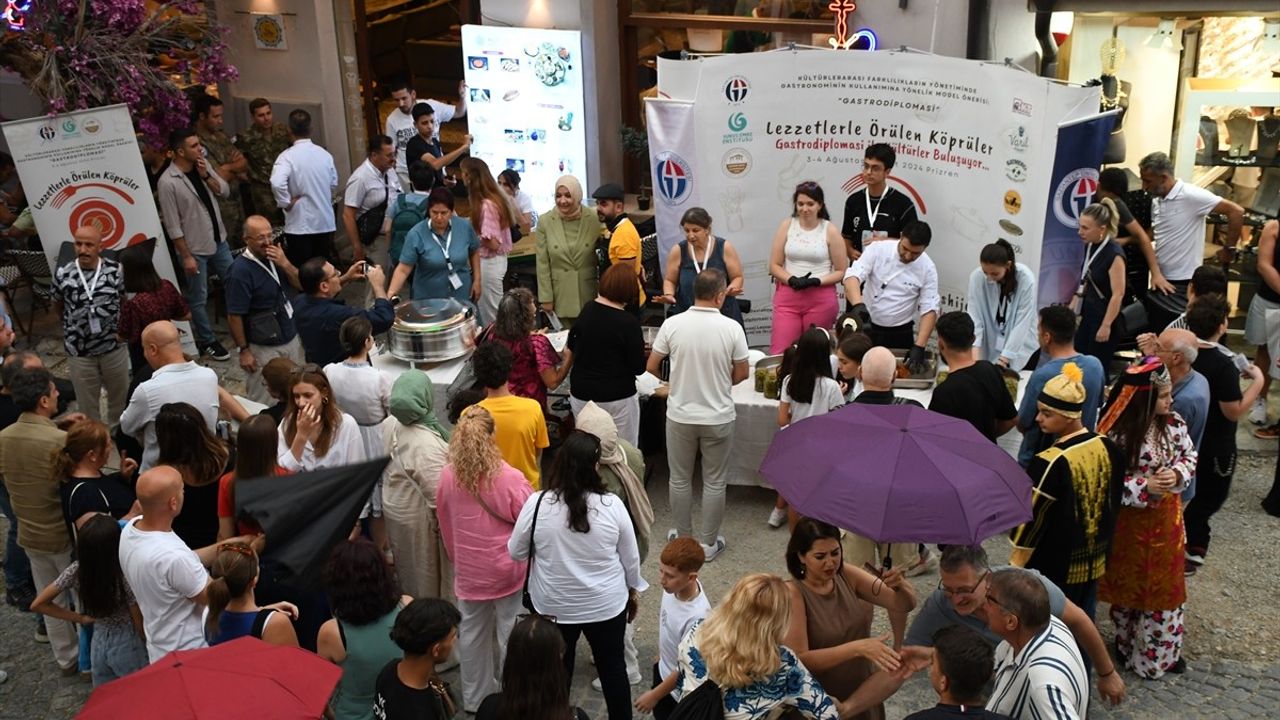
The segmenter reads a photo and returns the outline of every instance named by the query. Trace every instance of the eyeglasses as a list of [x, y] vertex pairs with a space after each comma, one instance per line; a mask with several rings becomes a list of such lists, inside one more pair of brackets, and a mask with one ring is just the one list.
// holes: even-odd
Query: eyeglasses
[[229, 551], [237, 553], [247, 557], [255, 557], [256, 555], [250, 546], [244, 543], [237, 542], [235, 543], [225, 543], [219, 546], [219, 552], [224, 551]]
[[994, 604], [998, 607], [1004, 612], [1009, 613], [1009, 609], [1000, 602], [995, 596], [989, 592], [986, 596], [986, 601], [990, 603]]
[[937, 588], [942, 591], [947, 597], [962, 596], [969, 596], [974, 595], [991, 572], [987, 569], [973, 586], [952, 589], [947, 587], [940, 581]]
[[558, 623], [558, 617], [554, 615], [550, 615], [534, 612], [525, 612], [517, 615], [517, 621], [522, 621], [528, 618], [536, 618], [548, 621], [554, 624]]
[[806, 181], [799, 183], [795, 188], [799, 191], [811, 191], [817, 189], [819, 186], [817, 182], [811, 181]]
[[318, 364], [312, 363], [307, 363], [296, 367], [291, 372], [291, 378], [297, 379], [306, 374], [322, 373], [322, 369]]

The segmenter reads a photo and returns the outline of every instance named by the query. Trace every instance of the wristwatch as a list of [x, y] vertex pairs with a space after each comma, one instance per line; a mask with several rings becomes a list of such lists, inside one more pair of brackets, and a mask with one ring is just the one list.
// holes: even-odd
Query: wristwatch
[[238, 346], [239, 353], [240, 352], [244, 352], [250, 350], [250, 346], [249, 345], [246, 345], [242, 346]]

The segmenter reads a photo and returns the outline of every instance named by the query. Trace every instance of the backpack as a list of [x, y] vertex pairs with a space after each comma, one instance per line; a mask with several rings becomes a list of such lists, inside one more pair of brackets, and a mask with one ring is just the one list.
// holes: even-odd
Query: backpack
[[708, 677], [695, 689], [683, 697], [668, 717], [668, 720], [724, 720], [725, 712], [723, 695], [720, 687]]
[[406, 236], [412, 228], [426, 219], [427, 215], [427, 203], [425, 197], [421, 203], [407, 202], [408, 194], [399, 194], [392, 208], [392, 220], [390, 228], [391, 239], [390, 244], [392, 266], [399, 262], [399, 251], [403, 248]]

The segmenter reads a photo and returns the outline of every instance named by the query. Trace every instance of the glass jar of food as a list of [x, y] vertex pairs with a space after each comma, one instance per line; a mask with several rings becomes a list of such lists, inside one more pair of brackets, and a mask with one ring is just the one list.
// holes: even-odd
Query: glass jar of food
[[770, 399], [779, 399], [779, 383], [776, 368], [770, 368], [766, 370], [763, 393], [765, 398]]

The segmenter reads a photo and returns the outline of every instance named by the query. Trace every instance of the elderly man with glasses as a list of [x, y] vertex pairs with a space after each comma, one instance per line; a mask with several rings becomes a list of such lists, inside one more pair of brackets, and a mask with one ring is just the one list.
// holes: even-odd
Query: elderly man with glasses
[[989, 577], [983, 608], [988, 627], [1003, 639], [995, 651], [995, 675], [994, 690], [986, 705], [986, 710], [1007, 715], [1016, 720], [1074, 720], [1087, 718], [1089, 698], [1086, 668], [1069, 629], [1063, 622], [1050, 613], [1049, 595], [1041, 581], [1032, 572], [1018, 568], [1007, 568], [993, 572]]
[[225, 295], [230, 333], [239, 351], [239, 364], [246, 374], [246, 395], [257, 403], [270, 404], [272, 400], [259, 371], [274, 357], [286, 357], [296, 364], [303, 363], [303, 350], [293, 318], [294, 310], [289, 297], [299, 285], [297, 270], [280, 247], [268, 220], [259, 214], [246, 219], [242, 230], [246, 249], [233, 263], [225, 284]]
[[[985, 550], [979, 546], [949, 546], [942, 553], [939, 564], [940, 581], [937, 587], [920, 605], [906, 636], [901, 654], [906, 670], [902, 673], [876, 673], [854, 693], [859, 705], [879, 703], [894, 693], [904, 682], [907, 674], [931, 667], [933, 656], [933, 639], [938, 630], [953, 625], [962, 625], [977, 631], [993, 646], [1002, 642], [1002, 635], [988, 625], [987, 609], [993, 575], [1015, 568], [1008, 566], [991, 567]], [[1043, 586], [1050, 615], [1061, 621], [1074, 637], [1076, 645], [1086, 654], [1086, 678], [1090, 660], [1097, 673], [1099, 694], [1113, 705], [1121, 703], [1126, 693], [1125, 685], [1097, 628], [1080, 607], [1070, 601], [1054, 583], [1034, 570], [1025, 570], [1026, 575], [1036, 580]]]

